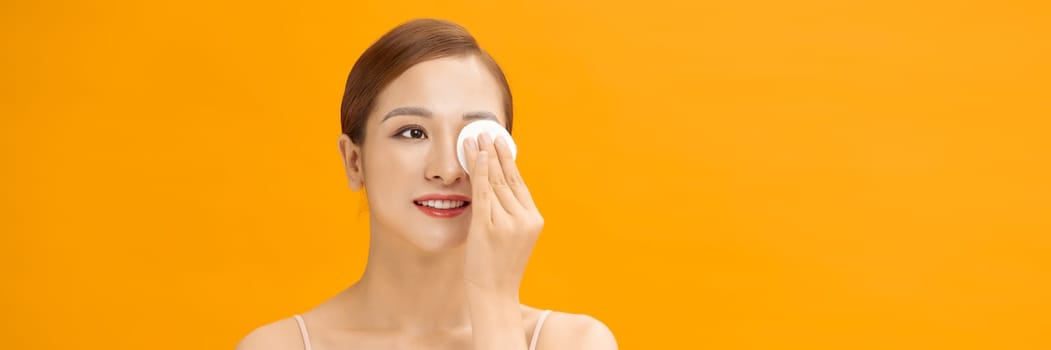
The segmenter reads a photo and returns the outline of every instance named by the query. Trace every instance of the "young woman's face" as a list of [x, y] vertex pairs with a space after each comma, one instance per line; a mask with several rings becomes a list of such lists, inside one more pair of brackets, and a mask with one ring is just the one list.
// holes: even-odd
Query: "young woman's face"
[[435, 251], [456, 247], [465, 241], [472, 212], [469, 204], [460, 216], [436, 217], [426, 214], [415, 202], [418, 198], [429, 195], [460, 195], [471, 198], [471, 188], [468, 176], [459, 164], [456, 153], [456, 143], [459, 132], [466, 124], [479, 119], [490, 119], [506, 126], [501, 87], [485, 65], [472, 56], [435, 59], [417, 64], [392, 81], [378, 96], [366, 125], [363, 173], [373, 223], [382, 225], [385, 232], [398, 234], [425, 251]]

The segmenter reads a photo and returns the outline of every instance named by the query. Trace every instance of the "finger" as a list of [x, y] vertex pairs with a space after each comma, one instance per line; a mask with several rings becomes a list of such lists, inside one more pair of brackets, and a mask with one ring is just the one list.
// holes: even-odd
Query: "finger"
[[490, 189], [488, 178], [488, 157], [487, 152], [483, 151], [479, 152], [475, 151], [478, 157], [473, 162], [473, 167], [471, 168], [472, 198], [472, 220], [480, 220], [488, 224], [492, 223], [491, 214], [493, 195]]
[[493, 142], [488, 133], [482, 133], [480, 144], [483, 150], [487, 151], [489, 159], [489, 181], [497, 199], [503, 210], [510, 214], [515, 214], [521, 212], [523, 208], [516, 198], [505, 177]]
[[[489, 176], [489, 168], [488, 164], [491, 158], [487, 154], [482, 153], [475, 138], [467, 138], [464, 143], [465, 153], [465, 158], [470, 174], [475, 174], [470, 176], [470, 181], [472, 185], [472, 196], [480, 199], [476, 201], [472, 199], [472, 205], [483, 209], [474, 211], [481, 221], [492, 224], [497, 222], [498, 215], [494, 216], [494, 207], [499, 206], [488, 180]], [[501, 214], [505, 215], [503, 208], [497, 208], [497, 214]], [[478, 161], [483, 159], [484, 163]]]
[[464, 140], [464, 153], [467, 169], [469, 173], [474, 174], [473, 169], [475, 161], [476, 160], [478, 151], [479, 151], [476, 140], [469, 137]]
[[509, 185], [517, 200], [523, 208], [531, 210], [535, 209], [535, 205], [529, 191], [522, 178], [515, 162], [510, 147], [504, 138], [501, 137], [496, 140], [495, 147], [506, 178]]

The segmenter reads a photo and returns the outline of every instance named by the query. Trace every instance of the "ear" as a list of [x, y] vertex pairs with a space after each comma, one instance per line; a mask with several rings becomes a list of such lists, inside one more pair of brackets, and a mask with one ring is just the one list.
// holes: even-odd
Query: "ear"
[[362, 150], [360, 146], [353, 143], [349, 136], [345, 134], [341, 134], [338, 140], [339, 151], [343, 161], [348, 180], [348, 184], [352, 190], [357, 191], [363, 188], [364, 184], [364, 175], [362, 162], [363, 158]]

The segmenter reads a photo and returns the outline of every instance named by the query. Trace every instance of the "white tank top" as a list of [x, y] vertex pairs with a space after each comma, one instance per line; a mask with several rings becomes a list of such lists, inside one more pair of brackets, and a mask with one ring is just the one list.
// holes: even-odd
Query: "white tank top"
[[[536, 343], [542, 326], [545, 320], [552, 310], [545, 310], [540, 316], [534, 329], [532, 338], [530, 339], [529, 350], [535, 350]], [[298, 324], [303, 341], [305, 350], [312, 350], [308, 332], [304, 320], [301, 315], [297, 314], [294, 317]]]

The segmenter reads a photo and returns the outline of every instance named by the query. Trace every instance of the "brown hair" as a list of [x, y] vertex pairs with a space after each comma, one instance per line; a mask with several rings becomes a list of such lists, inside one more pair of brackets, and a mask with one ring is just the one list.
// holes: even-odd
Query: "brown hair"
[[399, 25], [384, 35], [373, 44], [359, 57], [348, 76], [341, 106], [341, 119], [342, 133], [348, 135], [355, 144], [363, 145], [367, 118], [373, 107], [375, 99], [388, 84], [412, 66], [425, 61], [439, 58], [464, 55], [477, 57], [489, 70], [497, 80], [503, 91], [504, 103], [504, 111], [507, 121], [507, 130], [511, 132], [513, 110], [512, 99], [509, 86], [503, 72], [493, 58], [485, 51], [480, 48], [477, 42], [464, 27], [448, 21], [435, 19], [416, 19]]

